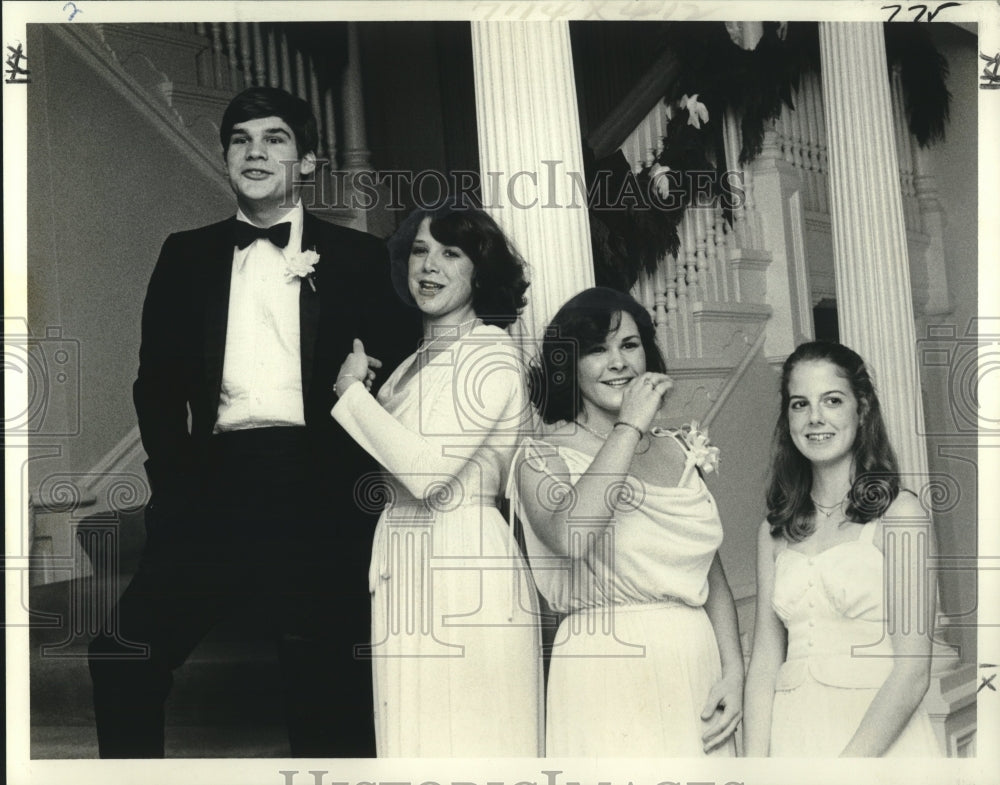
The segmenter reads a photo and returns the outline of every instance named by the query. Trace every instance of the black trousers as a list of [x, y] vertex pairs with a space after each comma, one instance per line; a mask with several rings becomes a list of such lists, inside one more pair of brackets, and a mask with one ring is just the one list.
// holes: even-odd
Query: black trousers
[[[355, 646], [368, 642], [371, 621], [366, 569], [374, 521], [359, 514], [348, 490], [337, 494], [345, 469], [319, 460], [310, 448], [304, 428], [265, 428], [214, 436], [199, 487], [184, 499], [154, 497], [146, 512], [147, 542], [139, 568], [89, 650], [100, 754], [102, 758], [151, 758], [164, 756], [164, 705], [172, 686], [172, 675], [211, 628], [235, 609], [250, 605], [261, 628], [277, 640], [291, 753], [301, 757], [369, 757], [375, 754], [370, 662], [355, 656]], [[136, 656], [137, 645], [148, 647], [146, 655]]]

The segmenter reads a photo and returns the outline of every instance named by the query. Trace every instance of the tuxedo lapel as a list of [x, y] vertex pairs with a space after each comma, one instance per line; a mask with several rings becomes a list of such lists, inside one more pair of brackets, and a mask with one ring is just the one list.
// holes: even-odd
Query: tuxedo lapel
[[225, 352], [234, 242], [235, 217], [222, 224], [219, 232], [210, 240], [209, 247], [205, 249], [206, 281], [205, 334], [206, 390], [206, 402], [213, 428], [217, 415], [222, 379]]
[[317, 247], [318, 233], [315, 223], [317, 219], [304, 210], [301, 251], [314, 249], [322, 254], [315, 265], [315, 273], [312, 277], [312, 286], [307, 279], [300, 279], [299, 307], [301, 378], [303, 401], [307, 401], [313, 370], [317, 335], [318, 331], [321, 299], [318, 292], [318, 288], [324, 261], [321, 250]]

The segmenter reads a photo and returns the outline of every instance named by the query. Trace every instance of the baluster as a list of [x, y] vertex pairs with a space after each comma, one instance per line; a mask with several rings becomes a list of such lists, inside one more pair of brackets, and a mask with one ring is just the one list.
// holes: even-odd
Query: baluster
[[809, 140], [809, 148], [811, 160], [813, 209], [819, 212], [822, 208], [821, 193], [824, 187], [820, 161], [820, 136], [816, 111], [816, 87], [811, 73], [806, 73], [803, 79], [805, 102], [807, 135]]
[[634, 299], [642, 305], [647, 311], [652, 319], [654, 315], [652, 290], [649, 272], [642, 271], [639, 275], [635, 284], [630, 292]]
[[258, 86], [263, 86], [267, 84], [266, 71], [267, 73], [267, 57], [260, 23], [255, 22], [250, 24], [251, 30], [253, 49], [252, 71], [254, 84]]
[[297, 48], [294, 54], [295, 82], [295, 87], [296, 95], [304, 100], [308, 100], [309, 93], [306, 81], [306, 70], [302, 50]]
[[829, 214], [829, 189], [830, 183], [829, 179], [827, 129], [822, 93], [820, 74], [809, 74], [814, 87], [812, 91], [815, 111], [818, 126], [819, 170], [821, 174], [821, 186], [819, 192], [819, 200], [821, 212]]
[[693, 218], [693, 227], [695, 235], [695, 284], [699, 300], [708, 300], [710, 292], [707, 271], [707, 234], [705, 216], [705, 208], [697, 207], [689, 211]]
[[678, 356], [685, 358], [690, 357], [690, 342], [689, 319], [690, 311], [685, 266], [683, 262], [684, 256], [683, 246], [679, 251], [674, 264], [675, 299], [676, 303], [674, 329], [677, 336]]
[[791, 146], [792, 152], [793, 164], [799, 171], [801, 176], [805, 179], [806, 164], [803, 152], [803, 140], [801, 132], [801, 113], [799, 110], [800, 91], [794, 90], [792, 97], [795, 110], [788, 110], [789, 131], [792, 137], [792, 142]]
[[794, 154], [792, 147], [792, 137], [790, 113], [787, 106], [782, 105], [781, 112], [779, 118], [780, 128], [779, 133], [782, 155], [785, 161], [794, 165], [795, 161]]
[[[747, 171], [739, 164], [740, 142], [740, 133], [737, 118], [731, 113], [727, 113], [724, 119], [724, 142], [728, 172], [743, 173], [743, 186], [745, 194]], [[745, 197], [741, 202], [733, 205], [733, 226], [738, 246], [749, 246], [747, 230], [747, 205]]]
[[239, 35], [240, 49], [240, 54], [242, 73], [242, 79], [244, 87], [248, 87], [255, 83], [252, 65], [252, 43], [250, 29], [250, 25], [244, 21], [237, 24], [237, 30]]
[[280, 33], [279, 47], [279, 51], [281, 70], [281, 88], [290, 93], [294, 92], [292, 77], [291, 61], [289, 51], [289, 45], [286, 32], [282, 30]]
[[[318, 81], [318, 75], [314, 56], [308, 55], [308, 65], [310, 86], [309, 101], [315, 112], [319, 113], [321, 110], [320, 89]], [[319, 142], [321, 147], [325, 148], [325, 137], [321, 136]], [[323, 153], [327, 155], [330, 153], [324, 148]]]
[[239, 46], [237, 38], [236, 23], [228, 22], [224, 26], [226, 42], [226, 56], [228, 67], [229, 82], [228, 88], [233, 91], [238, 91], [240, 83], [240, 76], [238, 70]]
[[212, 87], [219, 89], [224, 87], [223, 83], [222, 42], [222, 29], [220, 23], [211, 23], [212, 55]]
[[701, 297], [698, 264], [697, 236], [695, 226], [695, 221], [690, 208], [686, 211], [683, 221], [684, 241], [683, 248], [685, 252], [685, 267], [688, 299], [689, 303], [698, 301]]
[[332, 85], [325, 89], [323, 104], [324, 118], [324, 128], [326, 143], [327, 156], [330, 162], [330, 166], [331, 170], [337, 170], [337, 152], [336, 145], [337, 141], [335, 124], [336, 120], [334, 106], [333, 88]]
[[664, 268], [667, 261], [665, 257], [660, 262], [653, 274], [654, 304], [654, 323], [658, 340], [661, 348], [667, 357], [673, 356], [669, 351], [667, 299]]
[[267, 84], [272, 87], [281, 87], [281, 77], [279, 55], [279, 44], [277, 38], [277, 33], [273, 26], [268, 26], [266, 31], [267, 53]]
[[717, 260], [715, 214], [716, 207], [714, 203], [705, 209], [705, 265], [706, 293], [705, 298], [709, 300], [709, 285], [711, 294], [711, 301], [720, 302], [719, 271]]
[[760, 219], [755, 204], [755, 186], [752, 168], [749, 164], [744, 171], [744, 189], [746, 209], [748, 242], [745, 247], [754, 248], [759, 248], [762, 235], [762, 229], [760, 225]]
[[808, 131], [808, 101], [805, 84], [801, 82], [795, 93], [794, 101], [796, 109], [793, 114], [795, 122], [795, 128], [798, 139], [798, 149], [797, 156], [801, 166], [805, 192], [804, 205], [807, 210], [816, 210], [815, 185], [813, 174], [813, 161], [811, 140]]
[[370, 167], [370, 152], [367, 147], [359, 37], [357, 23], [351, 22], [348, 25], [348, 56], [347, 65], [344, 70], [342, 82], [342, 96], [344, 119], [344, 168], [353, 171], [363, 170]]
[[723, 302], [730, 302], [730, 295], [731, 255], [730, 250], [732, 246], [733, 238], [728, 224], [723, 213], [721, 205], [716, 205], [715, 213], [716, 262], [721, 291], [721, 298]]

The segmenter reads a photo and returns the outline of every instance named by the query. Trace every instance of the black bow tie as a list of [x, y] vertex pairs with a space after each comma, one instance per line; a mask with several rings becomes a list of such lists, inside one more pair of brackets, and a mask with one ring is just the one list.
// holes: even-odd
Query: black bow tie
[[239, 249], [244, 249], [256, 240], [263, 238], [268, 240], [278, 248], [284, 248], [288, 244], [291, 227], [291, 222], [283, 222], [266, 228], [262, 228], [246, 222], [237, 220], [235, 228], [235, 242]]

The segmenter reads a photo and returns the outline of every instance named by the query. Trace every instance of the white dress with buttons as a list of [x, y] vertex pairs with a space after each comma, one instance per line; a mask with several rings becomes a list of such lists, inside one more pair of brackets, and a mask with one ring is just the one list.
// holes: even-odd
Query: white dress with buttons
[[[864, 525], [857, 540], [843, 542], [812, 556], [788, 547], [782, 539], [776, 559], [773, 608], [788, 630], [787, 657], [777, 676], [773, 708], [770, 753], [772, 757], [836, 757], [846, 747], [893, 665], [893, 647], [884, 623], [883, 580], [883, 554], [872, 542], [879, 524], [874, 522]], [[942, 754], [927, 714], [919, 707], [886, 756], [925, 756]]]

